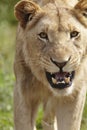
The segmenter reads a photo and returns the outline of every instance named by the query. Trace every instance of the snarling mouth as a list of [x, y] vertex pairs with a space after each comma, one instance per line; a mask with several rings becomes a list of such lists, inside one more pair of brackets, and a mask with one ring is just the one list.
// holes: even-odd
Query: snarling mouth
[[72, 81], [73, 81], [75, 75], [75, 71], [70, 72], [66, 72], [60, 71], [62, 72], [57, 72], [52, 74], [48, 72], [46, 72], [46, 75], [47, 79], [50, 84], [52, 88], [63, 89], [71, 86], [72, 85]]

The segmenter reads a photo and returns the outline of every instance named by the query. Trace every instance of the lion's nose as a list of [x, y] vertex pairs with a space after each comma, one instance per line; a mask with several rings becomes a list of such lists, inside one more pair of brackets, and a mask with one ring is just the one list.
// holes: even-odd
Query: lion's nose
[[61, 62], [59, 62], [51, 58], [51, 61], [57, 66], [61, 69], [65, 66], [70, 59], [70, 58], [69, 56], [68, 60]]

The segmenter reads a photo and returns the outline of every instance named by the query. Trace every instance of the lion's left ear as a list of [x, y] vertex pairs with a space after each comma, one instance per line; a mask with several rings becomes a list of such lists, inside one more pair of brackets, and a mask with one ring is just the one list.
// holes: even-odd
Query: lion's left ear
[[19, 21], [21, 26], [24, 28], [26, 25], [28, 21], [32, 20], [34, 16], [40, 9], [40, 7], [35, 3], [30, 0], [22, 0], [16, 4], [14, 10], [15, 15], [18, 20]]
[[87, 26], [87, 0], [80, 0], [76, 5], [74, 8], [74, 13], [75, 11], [76, 16], [83, 25], [85, 25], [86, 28]]

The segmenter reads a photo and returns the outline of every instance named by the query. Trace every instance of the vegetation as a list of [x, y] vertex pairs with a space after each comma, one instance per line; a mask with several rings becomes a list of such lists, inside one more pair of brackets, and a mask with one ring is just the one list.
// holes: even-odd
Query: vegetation
[[13, 11], [14, 7], [14, 6], [17, 2], [18, 1], [20, 0], [0, 0], [0, 23], [3, 21], [7, 21], [11, 23], [11, 24], [15, 24], [16, 22], [14, 15], [14, 9]]
[[[14, 54], [15, 46], [16, 28], [16, 21], [13, 13], [13, 9], [14, 5], [18, 0], [0, 0], [0, 130], [13, 130], [13, 91], [15, 79], [13, 72], [13, 64]], [[80, 130], [87, 130], [87, 101], [86, 103], [85, 108], [83, 116], [82, 125], [82, 129]], [[39, 116], [37, 120], [37, 126], [39, 130], [41, 130], [41, 123], [40, 123], [42, 116], [42, 109], [40, 108], [39, 112]]]

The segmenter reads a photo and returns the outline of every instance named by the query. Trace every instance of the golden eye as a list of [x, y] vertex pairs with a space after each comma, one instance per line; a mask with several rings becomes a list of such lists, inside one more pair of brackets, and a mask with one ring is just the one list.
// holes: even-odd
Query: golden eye
[[77, 31], [72, 31], [70, 34], [70, 38], [74, 38], [79, 36], [79, 32]]
[[41, 32], [39, 35], [40, 38], [48, 40], [48, 36], [45, 32]]

